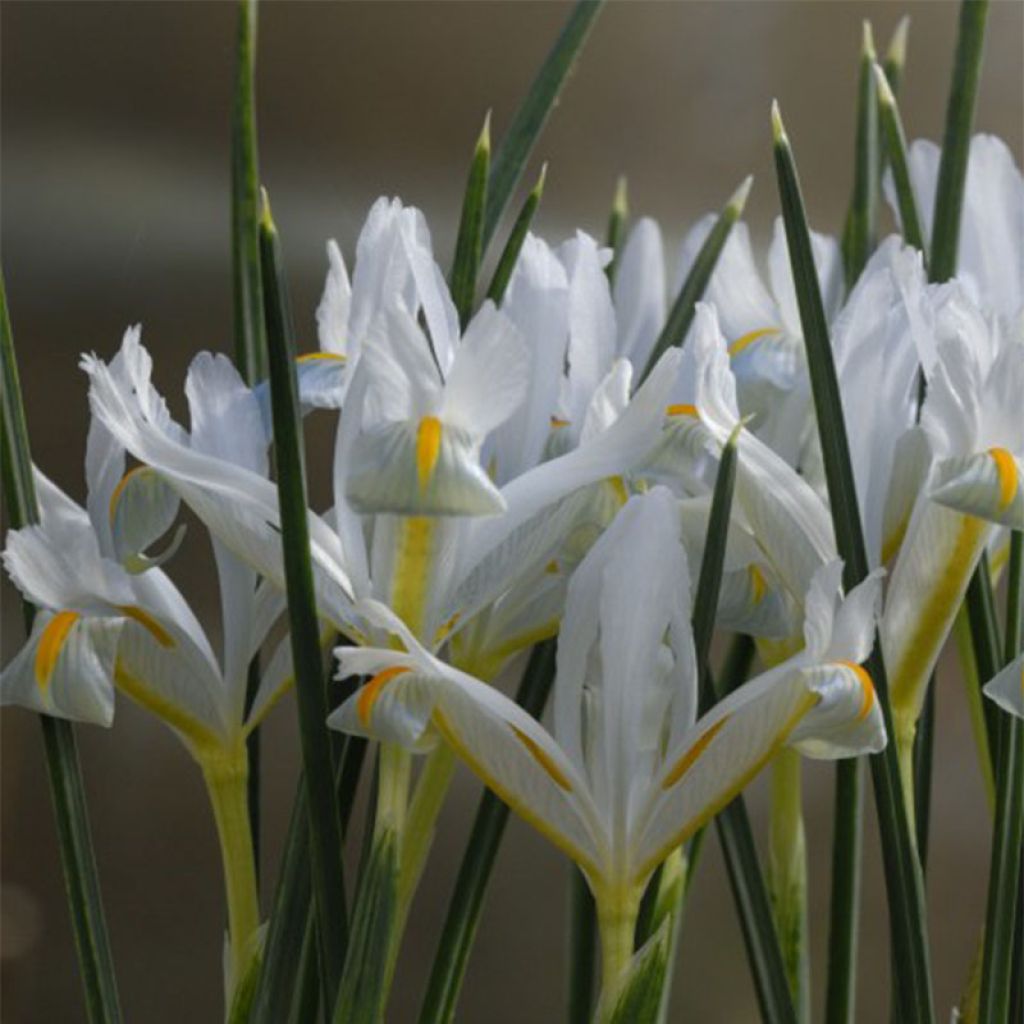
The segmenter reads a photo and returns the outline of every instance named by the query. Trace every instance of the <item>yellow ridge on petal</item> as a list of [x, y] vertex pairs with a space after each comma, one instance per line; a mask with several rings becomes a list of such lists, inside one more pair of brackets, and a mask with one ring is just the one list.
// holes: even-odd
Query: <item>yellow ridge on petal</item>
[[765, 327], [748, 332], [731, 343], [728, 348], [728, 353], [730, 357], [734, 357], [738, 355], [755, 342], [761, 338], [766, 336], [780, 334], [780, 329], [772, 327]]
[[136, 622], [148, 631], [162, 647], [170, 648], [175, 646], [175, 641], [172, 635], [152, 616], [140, 607], [132, 605], [121, 605], [116, 607], [124, 616]]
[[418, 482], [421, 490], [425, 489], [430, 482], [440, 454], [442, 427], [440, 420], [433, 416], [426, 416], [420, 420], [417, 431], [416, 450], [416, 461]]
[[114, 523], [118, 504], [124, 491], [131, 480], [137, 475], [145, 471], [152, 473], [151, 467], [144, 465], [139, 465], [128, 471], [121, 479], [115, 487], [111, 494], [109, 505], [109, 519], [112, 526]]
[[513, 725], [511, 729], [518, 739], [526, 748], [544, 771], [559, 787], [565, 791], [572, 792], [572, 786], [568, 779], [555, 763], [551, 757], [541, 748], [539, 744], [528, 735], [517, 727]]
[[80, 617], [79, 613], [73, 611], [65, 610], [57, 613], [45, 627], [39, 639], [34, 662], [34, 671], [37, 685], [41, 691], [45, 693], [49, 685], [58, 660], [72, 628]]
[[306, 363], [321, 360], [331, 360], [338, 361], [343, 363], [347, 361], [347, 357], [343, 354], [323, 351], [316, 351], [303, 354], [297, 357], [297, 363]]
[[759, 605], [763, 599], [767, 589], [767, 582], [759, 567], [755, 564], [751, 563], [748, 568], [753, 594], [753, 602], [755, 606]]
[[670, 417], [681, 416], [698, 417], [698, 412], [696, 406], [692, 404], [671, 404], [666, 407], [665, 413]]
[[412, 671], [408, 666], [392, 666], [376, 674], [364, 686], [360, 692], [356, 705], [358, 716], [364, 727], [368, 727], [371, 719], [373, 708], [384, 686], [398, 675]]
[[857, 721], [862, 721], [867, 718], [874, 704], [875, 698], [875, 692], [872, 679], [869, 674], [862, 666], [847, 660], [840, 660], [838, 664], [853, 671], [861, 687], [862, 693], [862, 701], [857, 716]]
[[608, 478], [608, 481], [617, 499], [621, 505], [625, 505], [629, 499], [629, 492], [622, 477], [618, 475]]
[[570, 420], [564, 419], [554, 416], [550, 416], [550, 427], [556, 429], [563, 428], [570, 425]]
[[668, 789], [678, 783], [708, 747], [718, 733], [729, 721], [730, 715], [725, 715], [698, 738], [695, 742], [678, 760], [662, 782], [662, 789]]
[[462, 740], [450, 721], [439, 708], [435, 708], [432, 717], [432, 722], [445, 741], [478, 777], [489, 788], [527, 822], [593, 877], [597, 875], [596, 866], [575, 844], [564, 835], [556, 831], [521, 799], [486, 769]]
[[1013, 500], [1018, 487], [1018, 475], [1016, 463], [1011, 453], [1004, 448], [998, 447], [988, 449], [988, 454], [993, 460], [996, 467], [999, 485], [999, 511], [1005, 510]]

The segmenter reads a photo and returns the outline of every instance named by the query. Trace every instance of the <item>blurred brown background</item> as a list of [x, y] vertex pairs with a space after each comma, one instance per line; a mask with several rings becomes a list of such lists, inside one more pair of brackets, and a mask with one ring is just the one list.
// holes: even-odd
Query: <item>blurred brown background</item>
[[[161, 386], [179, 412], [181, 375], [195, 350], [231, 348], [227, 149], [235, 9], [231, 3], [16, 3], [2, 3], [3, 258], [36, 462], [80, 499], [87, 400], [75, 359], [83, 349], [111, 355], [126, 324], [142, 320]], [[634, 212], [656, 214], [673, 242], [697, 215], [720, 204], [747, 172], [757, 176], [749, 217], [762, 237], [777, 212], [767, 123], [770, 100], [778, 96], [799, 158], [814, 226], [836, 231], [850, 190], [856, 63], [863, 17], [872, 18], [880, 48], [904, 11], [913, 15], [909, 62], [901, 98], [908, 134], [940, 137], [958, 8], [950, 3], [621, 3], [609, 4], [537, 152], [552, 163], [538, 228], [554, 240], [577, 224], [600, 233], [617, 175], [628, 173]], [[569, 8], [559, 3], [426, 3], [271, 3], [261, 11], [258, 88], [262, 171], [284, 239], [300, 333], [310, 339], [329, 235], [351, 253], [366, 208], [382, 192], [424, 207], [443, 263], [448, 260], [467, 158], [488, 106], [499, 136]], [[220, 959], [223, 922], [218, 855], [198, 773], [167, 731], [121, 699], [115, 731], [78, 730], [126, 1018], [133, 1022], [216, 1021], [221, 1011]], [[11, 1023], [83, 1020], [37, 724], [20, 710], [3, 714], [3, 1020]], [[461, 1005], [461, 1020], [499, 1024], [560, 1019], [564, 960], [565, 861], [526, 827], [514, 821], [502, 851]], [[943, 1016], [961, 989], [981, 925], [989, 827], [955, 668], [949, 663], [941, 683], [929, 890], [939, 1013]], [[673, 1020], [731, 1022], [757, 1019], [753, 991], [717, 848], [711, 843], [685, 924]], [[391, 1020], [413, 1020], [479, 788], [463, 775], [448, 807], [411, 925], [394, 992]], [[993, 3], [977, 123], [1022, 151], [1022, 6]], [[887, 1019], [887, 933], [875, 834], [869, 810], [861, 939], [860, 1021]], [[265, 727], [265, 878], [272, 881], [297, 767], [293, 704], [287, 701]], [[831, 770], [807, 769], [815, 965], [821, 969], [826, 926]], [[216, 620], [202, 533], [194, 527], [187, 551], [173, 566], [188, 595]], [[3, 583], [4, 661], [22, 642], [17, 602]], [[313, 428], [314, 464], [321, 466], [331, 430], [323, 423]], [[327, 495], [322, 471], [314, 488]]]

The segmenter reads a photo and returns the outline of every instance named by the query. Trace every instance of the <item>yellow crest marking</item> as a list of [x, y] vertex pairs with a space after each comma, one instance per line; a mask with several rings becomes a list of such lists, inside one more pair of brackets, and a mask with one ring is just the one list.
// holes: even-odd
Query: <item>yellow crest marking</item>
[[442, 433], [442, 424], [438, 418], [428, 415], [420, 420], [417, 431], [416, 448], [416, 457], [417, 475], [420, 489], [424, 491], [431, 479], [439, 457]]
[[755, 606], [759, 605], [763, 599], [768, 588], [766, 579], [758, 566], [752, 563], [748, 568], [753, 594], [753, 602]]
[[859, 722], [867, 718], [875, 702], [875, 693], [872, 680], [869, 674], [861, 665], [844, 660], [837, 663], [853, 671], [861, 687], [862, 693], [862, 699], [857, 718]]
[[58, 660], [71, 630], [80, 617], [77, 612], [66, 610], [56, 613], [44, 629], [39, 640], [34, 661], [34, 671], [37, 685], [44, 694], [49, 686]]
[[564, 428], [570, 425], [570, 420], [559, 418], [552, 415], [550, 418], [550, 426], [554, 429]]
[[152, 473], [151, 467], [144, 465], [139, 465], [128, 471], [121, 479], [115, 487], [111, 494], [109, 505], [109, 519], [112, 526], [115, 520], [118, 504], [126, 488], [132, 479], [139, 474], [145, 471]]
[[462, 613], [456, 611], [449, 619], [438, 628], [435, 634], [435, 643], [439, 644], [445, 640], [458, 623]]
[[625, 505], [629, 499], [629, 492], [622, 477], [618, 475], [608, 478], [608, 481], [617, 499], [621, 505]]
[[671, 404], [666, 407], [665, 413], [670, 417], [685, 416], [697, 418], [698, 414], [696, 406], [692, 404]]
[[728, 353], [730, 357], [734, 357], [738, 355], [751, 345], [763, 337], [781, 333], [778, 328], [770, 327], [766, 327], [751, 331], [743, 335], [731, 343], [728, 348]]
[[571, 792], [572, 786], [568, 779], [550, 756], [537, 742], [524, 732], [514, 725], [510, 727], [517, 738], [524, 746], [548, 776], [564, 791]]
[[704, 732], [686, 752], [679, 758], [662, 783], [662, 788], [667, 790], [679, 782], [708, 747], [718, 733], [726, 724], [731, 716], [726, 715]]
[[131, 605], [115, 606], [124, 616], [136, 622], [148, 631], [162, 647], [170, 648], [175, 646], [175, 641], [171, 634], [152, 616], [138, 606]]
[[384, 686], [398, 675], [412, 671], [408, 666], [393, 666], [376, 674], [363, 687], [357, 700], [357, 714], [364, 727], [368, 727], [371, 719], [373, 708]]
[[347, 362], [347, 358], [344, 354], [322, 351], [315, 351], [298, 356], [296, 361], [300, 364], [323, 360], [336, 361], [343, 363]]
[[993, 459], [997, 472], [999, 487], [999, 511], [1005, 510], [1013, 500], [1018, 487], [1018, 475], [1017, 468], [1014, 458], [1005, 448], [993, 447], [988, 450], [988, 454]]

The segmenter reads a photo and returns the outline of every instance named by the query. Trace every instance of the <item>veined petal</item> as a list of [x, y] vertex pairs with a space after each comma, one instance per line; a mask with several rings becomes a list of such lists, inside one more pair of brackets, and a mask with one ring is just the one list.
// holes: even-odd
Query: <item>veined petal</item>
[[337, 242], [331, 238], [326, 245], [329, 267], [322, 296], [316, 311], [319, 344], [321, 352], [338, 356], [346, 356], [348, 349], [348, 332], [352, 290], [345, 262]]
[[816, 703], [791, 734], [789, 743], [806, 756], [818, 759], [836, 759], [877, 752], [884, 748], [887, 739], [882, 715], [870, 676], [864, 668], [852, 661], [838, 661], [804, 670], [804, 681], [817, 698]]
[[162, 563], [172, 556], [179, 546], [184, 535], [185, 525], [180, 525], [169, 543], [162, 552], [154, 556], [146, 555], [147, 549], [173, 526], [178, 514], [180, 503], [179, 496], [155, 470], [146, 466], [137, 466], [123, 476], [110, 496], [108, 516], [114, 554], [130, 573], [142, 572]]
[[36, 616], [31, 633], [25, 644], [0, 674], [0, 705], [15, 705], [56, 717], [108, 726], [112, 723], [114, 712], [114, 661], [123, 620], [79, 617], [75, 612], [41, 610]]
[[637, 374], [643, 371], [665, 320], [666, 312], [666, 290], [664, 248], [660, 228], [652, 218], [645, 217], [639, 219], [631, 230], [617, 262], [613, 294], [617, 327], [617, 352], [620, 358], [628, 359]]
[[1005, 710], [1020, 717], [1024, 717], [1024, 655], [1020, 655], [984, 686], [984, 693]]
[[[802, 325], [798, 308], [783, 220], [780, 215], [774, 222], [772, 240], [769, 252], [769, 273], [773, 295], [780, 311], [783, 326], [792, 337], [802, 337]], [[832, 237], [811, 231], [812, 249], [822, 300], [827, 318], [831, 320], [838, 310], [842, 299], [843, 281], [842, 257], [838, 241]]]
[[935, 480], [930, 493], [932, 500], [949, 508], [1019, 530], [1024, 528], [1024, 461], [1004, 448], [995, 447], [986, 452], [943, 460], [935, 466]]

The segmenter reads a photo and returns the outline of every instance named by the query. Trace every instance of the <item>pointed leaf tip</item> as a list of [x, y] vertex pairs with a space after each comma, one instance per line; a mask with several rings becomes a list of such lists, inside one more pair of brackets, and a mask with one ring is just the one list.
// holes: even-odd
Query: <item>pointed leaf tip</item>
[[870, 21], [866, 19], [863, 21], [862, 36], [862, 57], [871, 61], [876, 60], [876, 53], [874, 41], [872, 25]]
[[613, 214], [617, 215], [624, 218], [628, 215], [628, 183], [626, 175], [622, 175], [618, 178], [614, 196], [612, 210]]
[[734, 213], [737, 218], [741, 216], [753, 185], [754, 175], [748, 175], [738, 187], [730, 198], [727, 207]]
[[905, 64], [910, 21], [910, 15], [905, 15], [899, 22], [891, 38], [886, 57], [887, 61], [894, 66], [902, 68]]
[[491, 150], [491, 135], [490, 128], [492, 112], [489, 108], [484, 120], [482, 129], [477, 142], [476, 149], [477, 153], [485, 152], [489, 154]]
[[531, 194], [539, 200], [542, 197], [546, 182], [546, 178], [548, 170], [548, 163], [546, 160], [541, 166], [537, 180]]
[[783, 145], [788, 146], [788, 140], [783, 122], [781, 116], [779, 105], [777, 100], [773, 100], [771, 110], [771, 117], [773, 136], [774, 142], [778, 145]]
[[277, 231], [272, 216], [268, 190], [265, 186], [260, 186], [261, 203], [260, 216], [260, 226], [269, 232]]
[[884, 71], [882, 67], [876, 62], [872, 66], [875, 79], [879, 103], [887, 107], [893, 107], [895, 104], [895, 98]]

